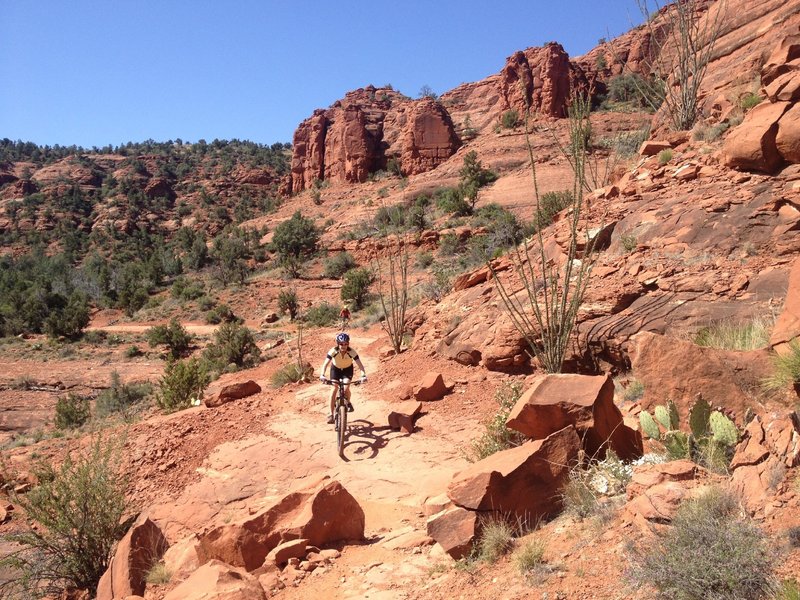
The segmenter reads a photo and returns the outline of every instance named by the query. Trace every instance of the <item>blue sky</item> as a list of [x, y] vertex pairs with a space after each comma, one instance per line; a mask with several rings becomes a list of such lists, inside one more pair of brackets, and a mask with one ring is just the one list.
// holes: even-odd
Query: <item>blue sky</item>
[[0, 0], [0, 136], [43, 144], [98, 146], [147, 140], [247, 139], [265, 144], [290, 141], [297, 125], [317, 108], [326, 108], [349, 91], [368, 84], [387, 85], [415, 98], [424, 84], [439, 93], [498, 72], [513, 51], [558, 40], [572, 57], [594, 48], [600, 38], [620, 34], [642, 20], [634, 0], [510, 0], [502, 2], [439, 0], [396, 2], [341, 0], [337, 2], [250, 0], [137, 0]]

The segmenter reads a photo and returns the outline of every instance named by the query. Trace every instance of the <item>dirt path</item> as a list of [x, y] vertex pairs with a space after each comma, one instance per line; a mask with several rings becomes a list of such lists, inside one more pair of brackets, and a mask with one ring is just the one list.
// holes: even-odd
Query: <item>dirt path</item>
[[[364, 597], [366, 589], [370, 598], [406, 598], [391, 591], [406, 574], [410, 582], [430, 568], [432, 558], [417, 549], [414, 559], [395, 548], [406, 540], [424, 535], [425, 521], [423, 506], [426, 500], [444, 493], [453, 473], [467, 464], [458, 451], [467, 428], [432, 414], [424, 414], [418, 421], [418, 430], [411, 434], [391, 430], [387, 424], [389, 405], [384, 401], [372, 398], [369, 385], [352, 388], [355, 411], [351, 416], [349, 435], [342, 459], [337, 454], [333, 427], [325, 423], [330, 387], [320, 385], [299, 387], [285, 409], [265, 419], [263, 434], [238, 442], [228, 442], [218, 446], [200, 470], [201, 480], [189, 486], [175, 501], [153, 507], [150, 514], [162, 525], [171, 544], [188, 535], [247, 516], [289, 490], [325, 475], [341, 482], [365, 510], [367, 546], [348, 548], [335, 566], [314, 576], [313, 595], [302, 587], [285, 590], [282, 595], [297, 597], [325, 597]], [[376, 372], [378, 362], [365, 358], [367, 372]]]

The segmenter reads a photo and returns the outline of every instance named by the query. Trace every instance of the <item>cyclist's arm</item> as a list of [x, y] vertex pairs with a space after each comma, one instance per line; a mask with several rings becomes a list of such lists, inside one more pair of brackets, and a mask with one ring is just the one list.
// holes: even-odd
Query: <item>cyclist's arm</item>
[[360, 360], [360, 358], [355, 358], [354, 361], [361, 371], [361, 373], [362, 377], [366, 377], [366, 375], [365, 368]]
[[326, 355], [326, 358], [321, 368], [321, 369], [320, 373], [322, 377], [325, 377], [328, 366], [331, 362], [331, 358], [330, 357]]

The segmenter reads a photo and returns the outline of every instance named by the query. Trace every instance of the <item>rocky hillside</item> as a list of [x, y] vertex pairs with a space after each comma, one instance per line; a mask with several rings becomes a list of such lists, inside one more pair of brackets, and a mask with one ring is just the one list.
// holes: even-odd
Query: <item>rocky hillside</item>
[[[252, 260], [240, 285], [220, 283], [202, 266], [191, 274], [212, 301], [226, 304], [255, 331], [263, 356], [255, 366], [224, 374], [205, 391], [203, 405], [167, 415], [143, 407], [141, 420], [125, 427], [123, 469], [132, 476], [127, 490], [138, 519], [118, 545], [97, 591], [98, 598], [192, 599], [197, 598], [652, 598], [659, 583], [631, 572], [638, 550], [652, 548], [686, 521], [686, 510], [710, 488], [733, 491], [732, 505], [714, 514], [715, 535], [732, 519], [746, 524], [747, 548], [769, 547], [762, 590], [742, 597], [772, 597], [765, 588], [800, 571], [800, 429], [796, 379], [776, 377], [777, 356], [794, 357], [800, 328], [800, 160], [796, 114], [800, 93], [800, 2], [730, 0], [700, 97], [701, 116], [692, 131], [670, 131], [663, 111], [652, 115], [639, 101], [617, 96], [623, 63], [644, 76], [656, 50], [651, 27], [642, 26], [573, 59], [556, 42], [514, 53], [498, 73], [433, 98], [411, 99], [390, 88], [363, 87], [301, 122], [283, 162], [250, 163], [241, 152], [228, 168], [218, 155], [199, 157], [196, 146], [130, 154], [80, 153], [45, 164], [29, 155], [9, 156], [3, 168], [4, 249], [21, 254], [32, 236], [71, 218], [87, 232], [149, 223], [165, 231], [210, 227], [216, 212], [231, 219], [243, 198], [272, 198], [282, 188], [283, 200], [235, 219], [243, 230], [257, 231], [263, 260]], [[167, 364], [156, 350], [132, 356], [123, 348], [144, 341], [137, 333], [174, 315], [198, 335], [188, 353], [198, 358], [213, 341], [197, 322], [202, 302], [154, 285], [151, 303], [126, 317], [112, 307], [92, 313], [91, 329], [125, 340], [114, 345], [47, 346], [38, 335], [0, 345], [0, 406], [17, 439], [37, 428], [48, 432], [58, 395], [104, 387], [112, 365], [124, 382], [158, 379]], [[569, 201], [553, 207], [542, 227], [545, 206], [573, 194], [572, 171], [562, 151], [570, 137], [565, 105], [574, 89], [588, 91], [594, 101], [581, 238], [596, 240], [593, 268], [561, 375], [546, 375], [510, 316], [499, 291], [524, 299], [527, 290], [509, 248], [515, 241], [561, 273], [570, 260]], [[271, 384], [288, 364], [307, 361], [316, 372], [337, 328], [307, 319], [316, 308], [341, 303], [343, 282], [327, 261], [348, 254], [356, 266], [372, 266], [401, 247], [410, 250], [409, 286], [413, 299], [402, 353], [395, 353], [371, 307], [355, 311], [350, 333], [369, 374], [368, 385], [353, 390], [355, 409], [342, 458], [335, 453], [333, 431], [325, 425], [329, 388], [301, 381], [274, 388]], [[322, 255], [310, 257], [301, 276], [288, 282], [272, 255], [274, 230], [299, 212], [320, 226]], [[5, 450], [11, 470], [6, 486], [23, 493], [36, 482], [31, 465], [34, 456], [57, 460], [80, 441], [55, 438]], [[677, 561], [706, 575], [732, 556], [700, 555], [715, 544], [697, 544]], [[500, 420], [514, 446], [483, 458], [476, 440]], [[504, 518], [514, 525], [495, 557], [482, 554], [487, 530]], [[291, 289], [298, 296], [303, 328], [280, 310], [279, 293]], [[708, 340], [725, 329], [748, 335], [760, 327], [758, 340], [738, 345]], [[12, 498], [0, 526], [14, 531], [25, 525]], [[175, 152], [196, 162], [183, 176], [163, 166]], [[722, 2], [700, 2], [701, 19], [715, 19]], [[529, 106], [533, 117], [527, 133], [520, 118]], [[666, 23], [663, 12], [649, 22], [657, 30]], [[158, 563], [168, 575], [144, 577]], [[532, 153], [538, 191], [534, 192], [529, 158]], [[54, 253], [62, 241], [45, 237]]]

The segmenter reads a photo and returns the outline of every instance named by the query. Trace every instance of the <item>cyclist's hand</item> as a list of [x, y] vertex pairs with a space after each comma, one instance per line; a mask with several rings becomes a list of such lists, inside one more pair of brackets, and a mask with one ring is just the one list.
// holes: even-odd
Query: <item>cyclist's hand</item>
[[319, 380], [320, 378], [320, 382], [325, 383], [326, 383], [326, 379], [324, 375], [320, 375]]
[[366, 375], [363, 375], [360, 380], [361, 385], [362, 384], [365, 384], [367, 382], [367, 378]]

